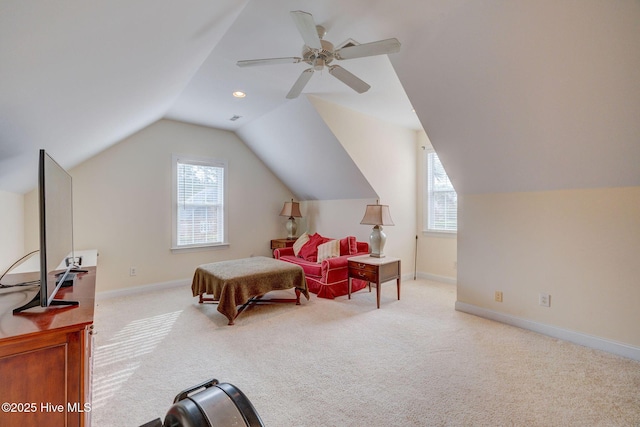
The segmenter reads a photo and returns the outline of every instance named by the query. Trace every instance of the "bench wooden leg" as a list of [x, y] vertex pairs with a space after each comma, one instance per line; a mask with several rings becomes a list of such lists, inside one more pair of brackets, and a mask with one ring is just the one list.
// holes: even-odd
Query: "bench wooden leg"
[[202, 303], [210, 301], [216, 304], [218, 303], [218, 300], [216, 300], [212, 297], [205, 297], [205, 293], [201, 293], [200, 295], [199, 293], [199, 303]]

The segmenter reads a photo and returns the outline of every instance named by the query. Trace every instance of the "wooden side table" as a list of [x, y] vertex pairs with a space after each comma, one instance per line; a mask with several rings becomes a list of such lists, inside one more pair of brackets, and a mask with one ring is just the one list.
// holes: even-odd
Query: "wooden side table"
[[271, 242], [271, 249], [272, 251], [279, 248], [292, 247], [295, 242], [296, 242], [297, 238], [290, 239], [286, 238], [282, 238], [278, 239], [272, 239]]
[[401, 262], [399, 258], [388, 257], [378, 258], [367, 255], [352, 257], [348, 259], [348, 292], [349, 300], [351, 297], [351, 282], [353, 278], [364, 280], [376, 284], [376, 290], [377, 308], [380, 309], [380, 288], [382, 283], [395, 279], [397, 283], [397, 294], [398, 300], [400, 300]]

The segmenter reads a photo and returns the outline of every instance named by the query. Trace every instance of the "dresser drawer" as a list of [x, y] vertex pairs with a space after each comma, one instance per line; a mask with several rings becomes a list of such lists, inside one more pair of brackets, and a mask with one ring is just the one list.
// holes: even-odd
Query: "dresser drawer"
[[271, 242], [271, 249], [277, 249], [281, 248], [292, 247], [296, 240], [297, 239], [272, 239]]
[[371, 282], [377, 283], [377, 279], [378, 275], [376, 270], [373, 271], [369, 270], [353, 268], [349, 268], [349, 277], [363, 280]]
[[377, 272], [378, 268], [378, 266], [369, 264], [361, 263], [354, 261], [349, 261], [348, 264], [348, 268], [351, 270], [361, 270], [373, 272]]

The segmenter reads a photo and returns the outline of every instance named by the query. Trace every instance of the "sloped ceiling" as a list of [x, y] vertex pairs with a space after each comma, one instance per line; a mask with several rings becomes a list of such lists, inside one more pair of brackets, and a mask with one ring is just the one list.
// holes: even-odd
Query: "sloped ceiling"
[[[287, 14], [291, 10], [306, 10], [329, 29], [330, 40], [337, 44], [351, 37], [361, 43], [395, 36], [402, 42], [401, 52], [385, 57], [349, 61], [349, 69], [372, 84], [372, 90], [363, 95], [350, 94], [329, 75], [316, 75], [307, 93], [391, 120], [390, 106], [401, 112], [412, 105], [459, 192], [472, 193], [640, 185], [640, 24], [640, 1], [563, 0], [508, 1], [446, 0], [391, 2], [320, 0], [183, 1], [89, 2], [78, 0], [35, 2], [4, 0], [0, 5], [0, 189], [17, 192], [33, 189], [37, 148], [46, 148], [64, 167], [71, 167], [163, 116], [236, 131], [291, 102], [283, 99], [301, 68], [263, 67], [246, 72], [233, 66], [238, 59], [300, 55], [301, 42]], [[396, 104], [396, 98], [375, 91], [386, 86], [377, 62], [390, 60], [409, 99]], [[270, 134], [249, 136], [248, 126], [245, 139], [279, 144], [276, 130], [262, 125]], [[228, 95], [238, 88], [250, 92], [242, 105]], [[312, 111], [308, 117], [295, 116], [297, 122], [315, 121]], [[230, 124], [228, 119], [236, 113], [244, 118]]]
[[235, 0], [133, 1], [93, 1], [67, 0], [51, 2], [4, 0], [0, 3], [0, 189], [20, 193], [33, 189], [37, 179], [38, 150], [43, 147], [64, 167], [72, 167], [163, 117], [247, 2]]
[[399, 31], [405, 49], [421, 60], [412, 61], [405, 57], [391, 57], [392, 62], [427, 132], [458, 192], [473, 193], [527, 191], [640, 185], [640, 2], [636, 1], [491, 1], [469, 1], [444, 11], [436, 22], [421, 22], [427, 30], [414, 35], [406, 28], [415, 28], [422, 14], [416, 13]]
[[307, 98], [303, 96], [288, 103], [240, 128], [236, 133], [290, 189], [299, 200], [324, 200], [374, 198], [377, 196], [374, 190]]

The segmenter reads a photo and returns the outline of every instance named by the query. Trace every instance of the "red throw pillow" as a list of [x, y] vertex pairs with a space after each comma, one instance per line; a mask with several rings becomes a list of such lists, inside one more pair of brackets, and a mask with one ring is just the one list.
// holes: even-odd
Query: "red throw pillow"
[[298, 254], [298, 256], [308, 261], [312, 262], [316, 262], [317, 258], [317, 246], [325, 242], [323, 237], [317, 233], [311, 235], [308, 242], [304, 245], [303, 245]]
[[357, 245], [355, 236], [349, 236], [340, 240], [340, 255], [349, 255], [357, 253]]
[[322, 244], [333, 239], [327, 238], [322, 236], [316, 233], [311, 236], [309, 240], [299, 251], [298, 256], [308, 261], [313, 262], [317, 262], [317, 247]]

